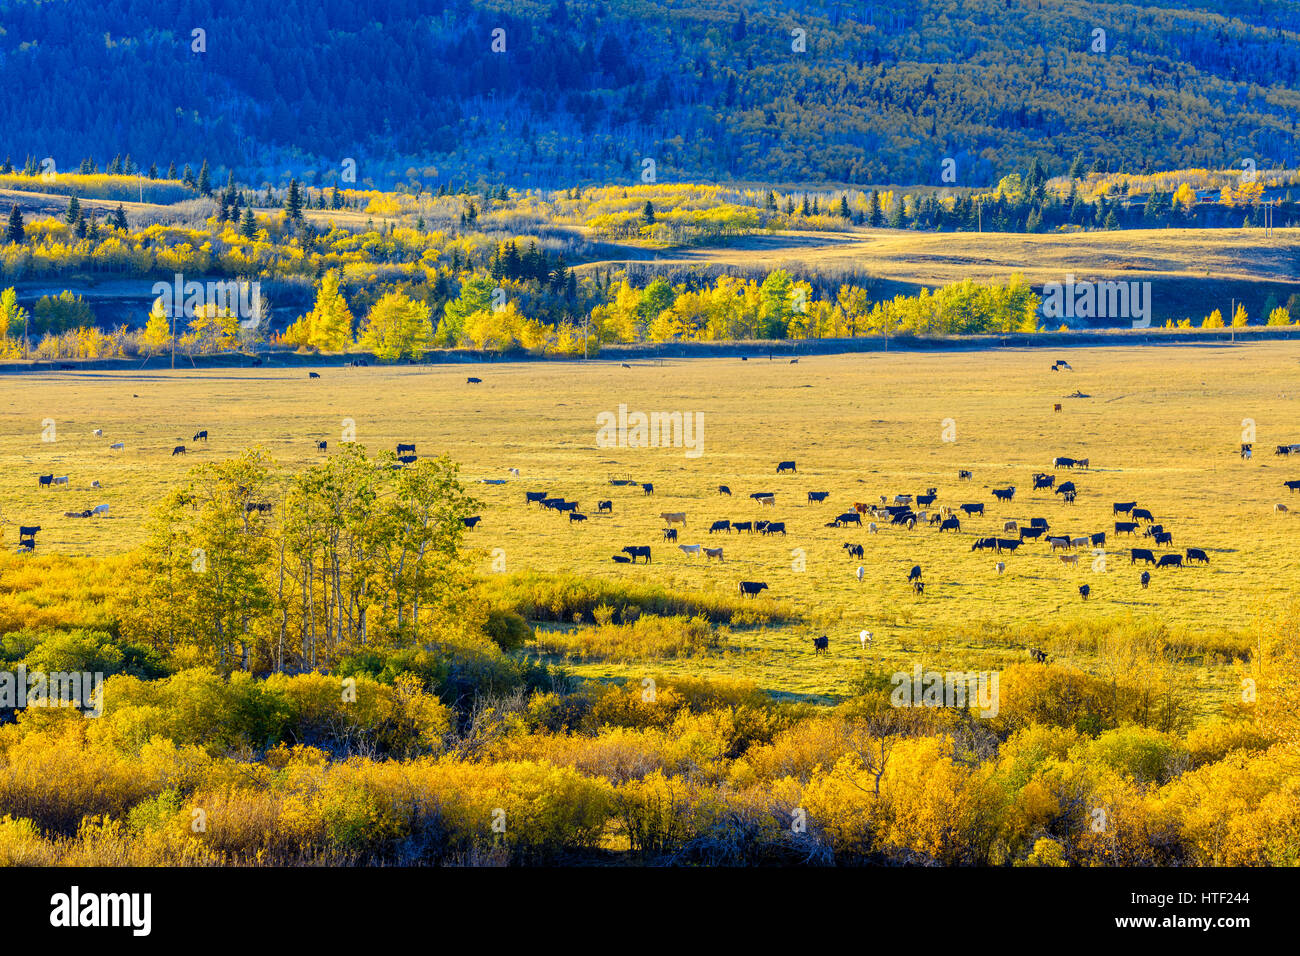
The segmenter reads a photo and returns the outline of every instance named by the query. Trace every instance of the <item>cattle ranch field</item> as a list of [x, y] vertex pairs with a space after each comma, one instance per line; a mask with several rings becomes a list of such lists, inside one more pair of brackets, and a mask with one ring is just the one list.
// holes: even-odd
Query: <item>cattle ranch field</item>
[[[482, 504], [480, 525], [467, 535], [484, 577], [559, 573], [650, 583], [679, 593], [739, 600], [738, 581], [763, 581], [770, 587], [700, 655], [647, 661], [547, 655], [586, 677], [625, 677], [670, 672], [745, 679], [781, 696], [825, 701], [851, 692], [866, 667], [978, 668], [1023, 658], [1030, 645], [1097, 671], [1129, 666], [1105, 635], [1157, 630], [1186, 651], [1172, 664], [1206, 713], [1236, 692], [1233, 650], [1247, 648], [1251, 629], [1282, 614], [1300, 584], [1300, 502], [1282, 483], [1300, 477], [1300, 460], [1273, 455], [1274, 446], [1300, 441], [1300, 345], [1261, 343], [1233, 347], [1157, 346], [1086, 349], [864, 354], [779, 360], [729, 358], [620, 362], [530, 362], [461, 366], [322, 368], [320, 381], [297, 369], [29, 373], [0, 375], [0, 508], [5, 552], [16, 549], [17, 525], [41, 525], [40, 553], [103, 556], [125, 552], [143, 541], [150, 507], [194, 465], [260, 445], [287, 471], [322, 460], [350, 428], [371, 453], [414, 441], [421, 456], [449, 454]], [[936, 506], [984, 503], [984, 516], [960, 516], [961, 532], [898, 529], [865, 514], [862, 527], [825, 527], [855, 504], [937, 488]], [[677, 411], [703, 423], [700, 448], [598, 446], [597, 416]], [[1004, 524], [1045, 517], [1056, 535], [1108, 534], [1104, 546], [1077, 549], [1078, 564], [1066, 564], [1040, 540], [1009, 554], [970, 550], [977, 537], [1015, 537]], [[1174, 536], [1168, 546], [1114, 534], [1113, 502], [1136, 501]], [[1155, 569], [1145, 590], [1127, 549], [1147, 546], [1158, 555], [1204, 549], [1210, 565]], [[1078, 487], [1076, 502], [1031, 487], [1034, 472], [1051, 472], [1055, 456], [1090, 459], [1088, 470], [1055, 470]], [[687, 554], [663, 539], [660, 512], [686, 512], [677, 544], [724, 548], [722, 562]], [[585, 522], [525, 504], [525, 491], [542, 491], [579, 503]], [[783, 521], [787, 534], [707, 533], [712, 521]], [[615, 564], [610, 558], [628, 545], [650, 545], [653, 563]], [[915, 595], [906, 578], [914, 564], [923, 567], [924, 595]], [[68, 475], [67, 488], [41, 489], [38, 474]], [[1254, 457], [1243, 461], [1237, 449], [1253, 426]], [[62, 516], [102, 504], [109, 513], [90, 519]], [[992, 488], [1016, 487], [1011, 502], [995, 501]], [[654, 496], [610, 479], [653, 483]], [[829, 652], [815, 655], [811, 638], [828, 635]], [[776, 474], [781, 459], [797, 462], [795, 474]], [[775, 494], [772, 507], [750, 498], [755, 491]], [[1074, 371], [1051, 371], [1056, 358], [1067, 358]], [[830, 492], [824, 503], [809, 504], [809, 491]], [[863, 546], [863, 558], [849, 557], [845, 543]]]

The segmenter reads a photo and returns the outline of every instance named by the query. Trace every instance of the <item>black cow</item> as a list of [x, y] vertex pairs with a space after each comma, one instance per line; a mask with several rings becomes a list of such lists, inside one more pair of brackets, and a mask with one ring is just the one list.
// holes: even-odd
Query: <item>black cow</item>
[[46, 475], [38, 476], [38, 487], [43, 488], [51, 488], [53, 483], [54, 476], [52, 474]]
[[925, 507], [932, 506], [937, 497], [936, 494], [931, 493], [929, 494], [915, 496], [918, 506]]
[[1150, 564], [1156, 564], [1156, 559], [1152, 551], [1147, 549], [1133, 548], [1131, 552], [1130, 564], [1134, 564], [1138, 560], [1143, 560]]
[[1177, 567], [1181, 568], [1183, 564], [1183, 555], [1179, 554], [1165, 554], [1160, 557], [1156, 567]]
[[836, 526], [842, 526], [852, 523], [861, 526], [861, 515], [855, 511], [841, 514], [835, 520]]
[[1291, 492], [1295, 492], [1300, 489], [1300, 480], [1290, 480], [1283, 483]]
[[786, 530], [784, 522], [766, 522], [762, 530], [762, 534], [772, 534], [779, 533], [786, 535]]
[[1053, 487], [1056, 479], [1054, 475], [1035, 474], [1033, 478], [1034, 484], [1033, 486], [1035, 490]]
[[955, 516], [942, 520], [939, 529], [940, 532], [947, 530], [950, 530], [960, 532], [960, 521]]
[[319, 441], [315, 444], [318, 450], [327, 450], [328, 445], [327, 441]]
[[208, 439], [208, 430], [201, 430], [196, 432], [192, 439], [194, 441], [202, 440], [206, 442]]
[[1075, 467], [1076, 461], [1075, 459], [1066, 457], [1058, 457], [1054, 459], [1053, 467], [1056, 468], [1064, 467], [1072, 469]]
[[29, 538], [34, 537], [38, 532], [42, 530], [41, 526], [19, 526], [19, 536]]
[[582, 522], [587, 520], [586, 515], [576, 512], [569, 513], [569, 523]]
[[1148, 588], [1150, 581], [1150, 571], [1143, 571], [1140, 577], [1140, 582], [1143, 589]]
[[641, 486], [644, 496], [652, 496], [654, 493], [654, 485], [651, 483], [642, 483]]
[[718, 485], [718, 493], [721, 495], [731, 496], [732, 493], [729, 487], [724, 485]]
[[962, 504], [960, 507], [962, 511], [969, 515], [973, 515], [978, 514], [982, 515], [984, 511], [984, 503], [979, 503], [977, 504]]
[[995, 541], [996, 550], [1000, 552], [1004, 550], [1014, 552], [1023, 542], [1018, 539], [1004, 539], [996, 538]]
[[414, 464], [417, 460], [417, 456], [412, 454], [407, 455], [401, 455], [397, 457], [397, 461], [404, 465]]
[[1133, 508], [1131, 512], [1131, 517], [1136, 520], [1143, 521], [1150, 523], [1154, 522], [1154, 518], [1151, 512], [1147, 509]]
[[732, 528], [738, 533], [742, 531], [752, 533], [753, 531], [753, 521], [747, 521], [745, 522], [734, 522]]
[[175, 446], [171, 454], [174, 456], [179, 454], [184, 456], [186, 453], [186, 448], [183, 444], [178, 446]]
[[272, 503], [263, 502], [250, 502], [245, 505], [246, 514], [254, 512], [265, 514], [270, 513], [273, 509]]
[[598, 501], [598, 513], [612, 513], [612, 500], [604, 500], [602, 501]]
[[1195, 548], [1187, 548], [1186, 553], [1188, 562], [1195, 561], [1207, 564], [1210, 562], [1207, 554], [1204, 550]]
[[991, 549], [996, 549], [997, 545], [997, 538], [979, 538], [971, 546], [971, 551]]
[[622, 552], [630, 556], [634, 565], [637, 557], [644, 557], [647, 564], [651, 562], [651, 550], [649, 546], [628, 546], [621, 549]]
[[538, 492], [525, 492], [526, 506], [535, 503], [541, 504], [547, 497], [547, 491], [540, 491]]
[[828, 638], [825, 634], [821, 636], [813, 639], [813, 644], [815, 653], [823, 653], [827, 651], [828, 647]]
[[576, 512], [578, 505], [577, 501], [571, 502], [563, 501], [555, 506], [555, 510], [562, 512]]
[[1086, 601], [1090, 593], [1090, 586], [1085, 584], [1079, 586], [1079, 592], [1082, 599]]
[[1291, 445], [1277, 445], [1275, 451], [1275, 455], [1290, 455], [1291, 451]]
[[1048, 658], [1048, 654], [1037, 648], [1029, 648], [1029, 654], [1031, 659], [1038, 663], [1046, 664]]
[[762, 591], [768, 589], [768, 584], [761, 582], [740, 581], [739, 584], [739, 593], [742, 595], [753, 597]]
[[915, 594], [919, 596], [924, 594], [925, 583], [920, 580], [914, 580], [911, 585]]
[[464, 526], [469, 529], [475, 528], [481, 520], [481, 516], [472, 516], [463, 518]]
[[864, 549], [861, 544], [846, 543], [841, 546], [847, 550], [850, 557], [863, 558], [864, 556]]
[[614, 555], [612, 558], [615, 563], [625, 564], [630, 563], [632, 559], [626, 555]]
[[778, 474], [785, 473], [796, 473], [796, 462], [792, 460], [790, 461], [783, 461], [778, 463], [776, 470]]
[[416, 453], [416, 447], [414, 443], [399, 443], [396, 447], [396, 452], [399, 456], [406, 453]]
[[309, 372], [309, 379], [320, 379], [321, 377], [319, 373], [313, 372]]
[[771, 522], [767, 520], [761, 520], [753, 522], [753, 530], [762, 534], [764, 531]]
[[810, 503], [821, 503], [829, 496], [829, 492], [822, 491], [818, 492], [808, 492], [807, 497], [807, 501]]
[[916, 520], [916, 515], [909, 510], [907, 510], [894, 514], [891, 519], [891, 524], [901, 525], [905, 525], [910, 528], [914, 527]]
[[1047, 519], [1043, 518], [1030, 518], [1030, 528], [1040, 528], [1047, 530], [1049, 526]]
[[1162, 532], [1164, 531], [1154, 534], [1155, 543], [1159, 545], [1165, 545], [1172, 544], [1173, 540], [1172, 532]]
[[1046, 528], [1038, 527], [1019, 527], [1019, 535], [1021, 540], [1030, 539], [1036, 540], [1048, 531]]
[[972, 471], [968, 470], [959, 470], [958, 476], [958, 480], [970, 480], [974, 477]]
[[1106, 538], [1106, 533], [1102, 532], [1098, 533], [1091, 534], [1091, 542], [1093, 546], [1105, 544]]
[[1144, 532], [1144, 536], [1152, 537], [1164, 531], [1162, 524], [1155, 524], [1149, 526]]
[[1008, 501], [1012, 500], [1016, 490], [1013, 486], [1005, 489], [993, 489], [993, 495], [1000, 501]]
[[719, 520], [713, 522], [709, 530], [710, 534], [719, 531], [731, 532], [731, 522], [728, 520]]
[[749, 498], [756, 500], [767, 498], [775, 498], [775, 493], [767, 491], [760, 491], [749, 494]]
[[1113, 514], [1129, 513], [1136, 507], [1136, 501], [1131, 502], [1126, 502], [1112, 503]]
[[1131, 535], [1135, 533], [1139, 526], [1138, 522], [1115, 522], [1114, 529], [1117, 534], [1123, 533]]
[[678, 530], [675, 528], [667, 528], [663, 530], [663, 541], [678, 541]]
[[1055, 486], [1054, 493], [1062, 495], [1075, 492], [1076, 488], [1073, 482], [1067, 481], [1058, 486]]
[[481, 378], [473, 377], [467, 377], [467, 384], [478, 384], [482, 382]]
[[908, 576], [908, 581], [916, 581], [921, 579], [922, 575], [922, 570], [919, 565], [915, 565], [911, 569]]

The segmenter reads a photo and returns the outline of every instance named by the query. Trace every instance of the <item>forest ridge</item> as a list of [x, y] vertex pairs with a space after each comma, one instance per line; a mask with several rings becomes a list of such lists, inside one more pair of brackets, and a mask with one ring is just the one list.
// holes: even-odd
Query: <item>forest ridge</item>
[[345, 0], [256, 4], [246, 0], [163, 2], [136, 0], [3, 0], [0, 4], [0, 79], [8, 93], [0, 110], [12, 159], [53, 157], [60, 170], [126, 153], [142, 164], [204, 158], [252, 183], [281, 180], [289, 171], [310, 185], [329, 185], [355, 160], [357, 184], [389, 185], [412, 178], [450, 183], [484, 180], [526, 187], [639, 181], [648, 158], [658, 182], [708, 181], [986, 186], [1036, 159], [1057, 176], [1079, 155], [1096, 171], [1141, 173], [1163, 168], [1238, 166], [1245, 156], [1265, 168], [1295, 162], [1300, 3], [1255, 1], [1221, 14], [1209, 0], [1122, 4], [1066, 0], [902, 0], [883, 6], [825, 2], [566, 0], [384, 1], [378, 8]]

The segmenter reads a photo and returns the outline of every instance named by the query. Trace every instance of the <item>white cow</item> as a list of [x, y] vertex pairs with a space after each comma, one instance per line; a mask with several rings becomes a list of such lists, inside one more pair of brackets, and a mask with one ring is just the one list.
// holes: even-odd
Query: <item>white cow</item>
[[109, 510], [109, 504], [101, 504], [96, 506], [92, 510], [92, 517], [96, 515], [107, 514]]
[[995, 566], [997, 575], [1002, 575], [1005, 571], [1005, 562], [997, 562]]
[[678, 548], [684, 553], [688, 555], [699, 555], [701, 552], [701, 544], [696, 544], [694, 545], [678, 545]]
[[861, 582], [863, 579], [865, 570], [864, 566], [858, 566], [856, 570], [856, 576], [858, 581]]
[[95, 429], [92, 434], [96, 437], [102, 437], [103, 433], [102, 429]]
[[122, 442], [111, 444], [110, 449], [113, 450], [124, 450], [124, 443]]

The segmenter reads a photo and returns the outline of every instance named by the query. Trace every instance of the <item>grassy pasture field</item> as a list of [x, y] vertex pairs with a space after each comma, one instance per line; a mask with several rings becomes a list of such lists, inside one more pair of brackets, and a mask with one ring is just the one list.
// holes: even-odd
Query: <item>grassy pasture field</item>
[[[1051, 372], [1054, 354], [1039, 350], [805, 356], [798, 364], [729, 358], [631, 363], [538, 362], [459, 366], [324, 368], [318, 382], [303, 371], [272, 369], [36, 373], [0, 375], [0, 513], [5, 551], [14, 550], [18, 524], [41, 524], [40, 552], [73, 555], [120, 554], [143, 541], [149, 508], [193, 466], [259, 445], [287, 470], [322, 460], [315, 441], [340, 442], [347, 420], [372, 454], [414, 440], [421, 455], [450, 454], [482, 505], [483, 524], [467, 536], [485, 577], [492, 577], [493, 549], [503, 549], [507, 572], [560, 572], [661, 585], [675, 591], [733, 596], [740, 580], [767, 581], [771, 591], [755, 608], [788, 607], [797, 621], [725, 628], [718, 653], [665, 661], [565, 662], [586, 677], [631, 677], [660, 672], [749, 679], [773, 693], [817, 700], [848, 694], [867, 660], [880, 665], [977, 668], [1022, 658], [1031, 639], [1088, 668], [1115, 667], [1094, 644], [1106, 627], [1161, 626], [1190, 647], [1181, 674], [1206, 712], [1236, 692], [1236, 677], [1218, 648], [1283, 610], [1298, 590], [1296, 513], [1274, 513], [1274, 503], [1300, 504], [1281, 484], [1300, 475], [1300, 463], [1272, 455], [1273, 445], [1300, 441], [1300, 345], [1283, 342], [1231, 347], [1183, 346], [1070, 349], [1073, 372]], [[962, 518], [962, 532], [824, 527], [836, 514], [888, 494], [921, 492], [936, 486], [940, 504], [986, 503], [984, 517]], [[702, 414], [702, 454], [689, 458], [683, 448], [597, 447], [597, 414], [628, 410]], [[1158, 553], [1204, 548], [1211, 565], [1153, 571], [1151, 588], [1142, 590], [1126, 549], [1151, 543], [1114, 536], [1111, 502], [1131, 500], [1150, 509], [1175, 539]], [[1108, 532], [1105, 571], [1092, 572], [1090, 551], [1067, 567], [1040, 542], [1003, 556], [969, 550], [976, 536], [1003, 535], [1003, 522], [1042, 516], [1056, 533]], [[1089, 471], [1057, 472], [1080, 487], [1076, 504], [1030, 487], [1057, 455], [1091, 459]], [[663, 512], [687, 512], [681, 543], [724, 547], [723, 564], [687, 556], [660, 538]], [[543, 490], [581, 503], [585, 524], [524, 505], [524, 491]], [[788, 535], [707, 534], [711, 520], [784, 520]], [[634, 543], [653, 547], [653, 564], [615, 565], [610, 556]], [[1258, 429], [1254, 459], [1238, 458], [1244, 418]], [[917, 598], [905, 581], [912, 564], [923, 566], [927, 592]], [[103, 503], [111, 508], [106, 518], [65, 518], [62, 513]], [[656, 495], [608, 484], [612, 477], [654, 482]], [[39, 490], [36, 476], [69, 475], [68, 490]], [[830, 653], [814, 655], [810, 637], [828, 634]], [[1010, 504], [995, 503], [991, 488], [1016, 487]], [[764, 509], [748, 495], [774, 491], [776, 507]], [[774, 474], [781, 459], [797, 460], [797, 475]], [[843, 543], [863, 544], [865, 559], [848, 558]], [[807, 504], [808, 491], [830, 491], [825, 504]], [[863, 628], [875, 635], [865, 655], [856, 637]], [[613, 500], [613, 515], [597, 515], [599, 499]], [[207, 444], [189, 440], [200, 427], [212, 434]], [[1086, 582], [1093, 592], [1086, 604], [1076, 589]]]

